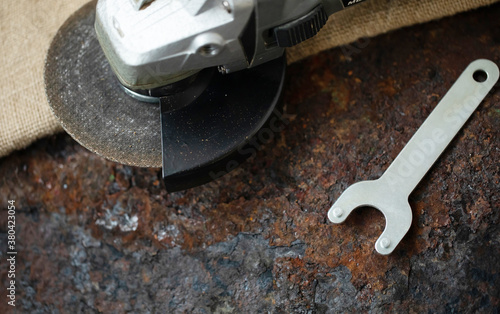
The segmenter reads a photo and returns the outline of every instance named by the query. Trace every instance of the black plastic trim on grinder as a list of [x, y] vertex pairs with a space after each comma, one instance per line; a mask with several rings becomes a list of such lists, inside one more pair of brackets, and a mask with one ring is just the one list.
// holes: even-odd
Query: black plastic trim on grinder
[[310, 12], [303, 16], [295, 20], [275, 28], [274, 30], [275, 38], [279, 47], [290, 47], [298, 44], [316, 35], [325, 24], [328, 19], [328, 17], [322, 5], [319, 5]]

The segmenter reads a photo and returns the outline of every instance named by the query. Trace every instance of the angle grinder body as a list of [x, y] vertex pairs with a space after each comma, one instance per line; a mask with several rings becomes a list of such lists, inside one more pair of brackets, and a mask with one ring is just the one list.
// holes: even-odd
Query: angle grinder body
[[90, 2], [71, 16], [58, 31], [48, 52], [45, 68], [45, 81], [47, 97], [52, 110], [65, 130], [76, 140], [90, 150], [111, 160], [124, 164], [143, 167], [161, 167], [167, 191], [176, 191], [199, 185], [215, 179], [230, 171], [251, 155], [262, 142], [256, 136], [263, 127], [280, 120], [281, 115], [280, 100], [284, 85], [286, 66], [283, 48], [299, 43], [316, 34], [325, 23], [328, 15], [346, 7], [345, 1], [282, 1], [240, 0], [216, 2], [212, 1], [120, 0], [101, 0]]

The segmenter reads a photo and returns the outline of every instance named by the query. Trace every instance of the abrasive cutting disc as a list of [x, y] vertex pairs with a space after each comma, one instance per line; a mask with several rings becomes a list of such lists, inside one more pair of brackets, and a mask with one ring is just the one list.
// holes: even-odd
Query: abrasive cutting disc
[[[279, 59], [251, 69], [223, 75], [216, 71], [204, 93], [192, 104], [176, 106], [183, 109], [162, 114], [160, 120], [160, 105], [140, 102], [126, 94], [115, 77], [100, 46], [94, 30], [95, 11], [96, 1], [92, 1], [73, 14], [59, 30], [52, 43], [46, 60], [45, 71], [46, 91], [50, 106], [64, 128], [71, 136], [88, 149], [111, 160], [130, 165], [145, 167], [164, 167], [164, 177], [185, 174], [196, 176], [198, 171], [213, 170], [214, 165], [223, 165], [223, 160], [245, 145], [269, 119], [282, 92], [286, 63], [284, 59]], [[162, 125], [164, 136], [162, 161]]]
[[162, 161], [161, 156], [160, 111], [159, 106], [140, 102], [126, 95], [118, 83], [99, 44], [94, 28], [96, 1], [92, 1], [81, 8], [68, 19], [59, 30], [52, 42], [46, 59], [45, 72], [46, 91], [50, 106], [63, 127], [71, 136], [88, 149], [114, 161], [126, 164], [147, 167], [161, 167]]

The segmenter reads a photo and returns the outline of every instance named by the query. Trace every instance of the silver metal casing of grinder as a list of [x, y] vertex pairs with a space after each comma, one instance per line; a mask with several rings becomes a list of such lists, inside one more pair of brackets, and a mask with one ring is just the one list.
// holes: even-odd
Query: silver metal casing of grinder
[[[130, 89], [152, 89], [179, 81], [209, 67], [218, 67], [220, 72], [225, 74], [256, 66], [279, 57], [284, 53], [284, 47], [277, 42], [274, 30], [278, 27], [294, 21], [298, 24], [316, 8], [321, 8], [321, 12], [325, 17], [357, 1], [335, 0], [326, 1], [316, 0], [237, 0], [215, 1], [192, 0], [99, 0], [97, 4], [95, 28], [100, 43], [106, 57], [121, 84]], [[317, 19], [299, 29], [300, 33], [311, 28], [322, 28]]]

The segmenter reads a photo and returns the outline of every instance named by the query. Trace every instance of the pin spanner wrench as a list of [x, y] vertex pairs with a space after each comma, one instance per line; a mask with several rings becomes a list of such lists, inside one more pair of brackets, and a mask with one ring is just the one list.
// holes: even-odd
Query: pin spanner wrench
[[378, 253], [385, 255], [390, 254], [400, 242], [410, 228], [412, 220], [412, 211], [408, 201], [408, 197], [485, 97], [499, 79], [499, 70], [496, 64], [488, 60], [480, 59], [471, 63], [464, 71], [381, 177], [376, 180], [357, 182], [344, 191], [328, 212], [328, 218], [334, 223], [342, 223], [355, 208], [368, 206], [375, 208], [382, 212], [385, 217], [386, 223], [385, 229], [374, 245]]

